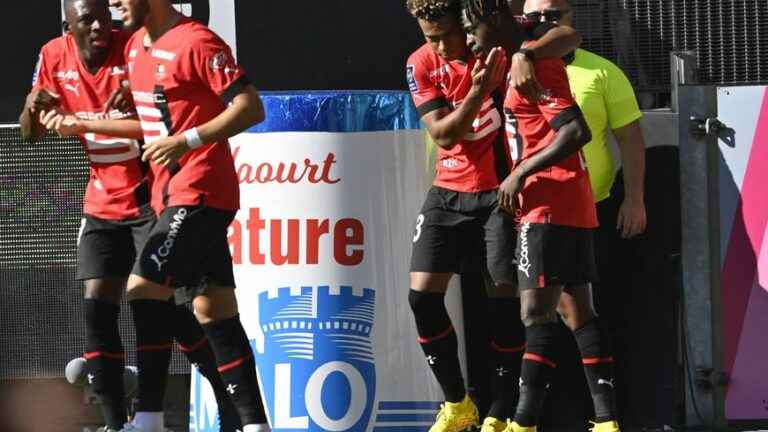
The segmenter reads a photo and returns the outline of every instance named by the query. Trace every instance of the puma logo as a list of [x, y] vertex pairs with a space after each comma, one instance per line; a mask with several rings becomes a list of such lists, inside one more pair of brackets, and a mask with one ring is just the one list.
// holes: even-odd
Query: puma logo
[[611, 387], [613, 390], [614, 386], [613, 379], [609, 380], [607, 380], [600, 378], [597, 383], [599, 385], [607, 385]]
[[169, 261], [167, 259], [163, 260], [162, 260], [155, 254], [153, 254], [149, 257], [156, 263], [158, 271], [159, 272], [163, 271], [162, 270], [162, 266]]
[[72, 84], [67, 83], [63, 85], [64, 89], [72, 92], [77, 96], [79, 97], [80, 96], [79, 89], [79, 83], [74, 85]]

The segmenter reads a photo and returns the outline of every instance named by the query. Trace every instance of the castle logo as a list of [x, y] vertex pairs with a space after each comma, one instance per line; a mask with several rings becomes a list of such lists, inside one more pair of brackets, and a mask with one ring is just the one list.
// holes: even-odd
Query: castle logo
[[262, 389], [268, 407], [273, 431], [365, 431], [370, 421], [376, 390], [376, 380], [374, 356], [371, 339], [375, 313], [375, 290], [365, 288], [356, 293], [351, 286], [317, 286], [293, 291], [289, 288], [281, 288], [274, 292], [263, 292], [259, 298], [260, 324], [265, 336], [264, 353], [256, 357]]

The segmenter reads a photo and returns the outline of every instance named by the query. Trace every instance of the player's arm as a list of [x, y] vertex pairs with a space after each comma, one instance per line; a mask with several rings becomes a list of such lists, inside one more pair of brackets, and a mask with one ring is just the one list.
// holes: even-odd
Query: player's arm
[[529, 30], [531, 40], [524, 45], [528, 53], [524, 51], [513, 54], [511, 60], [509, 84], [530, 100], [536, 100], [543, 89], [536, 78], [534, 68], [533, 59], [554, 58], [561, 58], [571, 53], [579, 47], [582, 41], [581, 35], [574, 29], [568, 26], [557, 26], [547, 23], [542, 23]]
[[33, 88], [26, 98], [25, 103], [20, 114], [19, 119], [20, 129], [22, 140], [29, 142], [37, 142], [46, 132], [44, 125], [40, 121], [40, 113], [44, 111], [48, 111], [60, 105], [60, 98], [56, 93], [47, 89], [52, 80], [49, 76], [49, 72], [47, 64], [45, 60], [44, 50], [40, 54], [33, 78]]
[[233, 97], [231, 102], [225, 110], [216, 117], [208, 122], [201, 125], [196, 128], [202, 142], [219, 142], [238, 134], [253, 126], [262, 122], [265, 118], [265, 112], [263, 104], [257, 90], [254, 86], [249, 84], [243, 87], [241, 91]]
[[554, 25], [543, 23], [531, 30], [533, 38], [527, 43], [525, 48], [533, 52], [533, 57], [537, 59], [550, 58], [561, 58], [566, 56], [580, 47], [582, 40], [582, 36], [573, 27], [562, 25]]
[[106, 120], [91, 121], [91, 120], [82, 121], [83, 131], [79, 133], [87, 133], [89, 132], [107, 136], [136, 139], [143, 139], [143, 132], [141, 126], [140, 121], [135, 119], [112, 119]]
[[[422, 115], [422, 120], [427, 128], [429, 133], [436, 145], [442, 148], [449, 149], [459, 141], [472, 129], [472, 125], [481, 110], [483, 103], [493, 91], [500, 86], [504, 78], [506, 61], [504, 51], [499, 48], [494, 48], [485, 61], [478, 59], [475, 64], [472, 71], [472, 86], [468, 94], [460, 105], [454, 110], [449, 109], [443, 98], [443, 105]], [[422, 112], [424, 106], [430, 103], [420, 106]]]
[[115, 90], [104, 106], [104, 113], [120, 112], [123, 118], [92, 120], [80, 119], [70, 113], [65, 112], [59, 109], [55, 109], [45, 113], [41, 117], [41, 123], [48, 129], [56, 132], [61, 136], [71, 136], [92, 133], [114, 137], [137, 139], [144, 138], [140, 123], [137, 119], [136, 111], [128, 88], [124, 86]]
[[187, 151], [203, 144], [220, 142], [237, 134], [263, 121], [265, 117], [265, 109], [256, 88], [249, 84], [242, 87], [232, 99], [226, 109], [210, 121], [171, 137], [155, 141], [147, 145], [141, 159], [146, 161], [150, 160], [162, 165], [167, 165], [177, 160]]
[[560, 125], [552, 142], [543, 149], [531, 157], [522, 161], [515, 169], [518, 175], [525, 178], [557, 163], [578, 151], [591, 140], [591, 133], [589, 128], [580, 112], [577, 114], [573, 114], [573, 118]]
[[539, 100], [537, 106], [541, 116], [545, 118], [552, 130], [556, 132], [554, 137], [550, 143], [532, 156], [522, 160], [502, 183], [499, 188], [498, 197], [500, 206], [509, 212], [514, 209], [515, 197], [522, 188], [527, 178], [536, 173], [550, 167], [577, 152], [592, 139], [591, 132], [578, 106], [572, 96], [566, 73], [561, 61], [551, 61], [537, 63], [537, 70], [545, 85], [552, 91], [547, 97]]
[[30, 142], [36, 142], [46, 133], [46, 129], [40, 120], [40, 113], [54, 108], [59, 105], [59, 99], [57, 95], [44, 89], [34, 89], [28, 95], [19, 118], [21, 137], [23, 141]]

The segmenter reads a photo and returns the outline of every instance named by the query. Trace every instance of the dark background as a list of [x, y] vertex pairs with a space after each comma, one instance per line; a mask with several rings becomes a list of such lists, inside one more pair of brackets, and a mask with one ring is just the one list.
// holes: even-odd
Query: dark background
[[[404, 8], [405, 0], [325, 0], [321, 1], [235, 0], [236, 9], [239, 59], [261, 90], [346, 89], [405, 89], [403, 67], [408, 54], [419, 46], [423, 40], [416, 24]], [[615, 61], [625, 70], [639, 94], [642, 107], [647, 109], [667, 106], [670, 85], [669, 52], [674, 49], [687, 49], [697, 52], [703, 82], [727, 84], [756, 84], [768, 82], [768, 0], [571, 0], [575, 14], [575, 26], [584, 36], [584, 47]], [[0, 12], [5, 19], [0, 29], [0, 36], [5, 43], [5, 54], [0, 72], [3, 88], [0, 104], [0, 122], [14, 122], [29, 87], [39, 48], [47, 41], [60, 34], [59, 0], [2, 1]], [[182, 3], [202, 4], [207, 0], [173, 0]]]
[[[424, 41], [418, 28], [405, 9], [403, 0], [354, 1], [346, 0], [301, 1], [248, 1], [236, 0], [239, 61], [246, 69], [257, 87], [262, 90], [344, 89], [405, 89], [404, 63], [408, 55]], [[3, 1], [0, 12], [5, 18], [5, 25], [0, 26], [0, 40], [8, 42], [4, 65], [0, 70], [3, 86], [0, 108], [0, 122], [16, 122], [25, 97], [28, 92], [39, 49], [49, 40], [61, 34], [59, 0], [29, 0], [22, 2]]]

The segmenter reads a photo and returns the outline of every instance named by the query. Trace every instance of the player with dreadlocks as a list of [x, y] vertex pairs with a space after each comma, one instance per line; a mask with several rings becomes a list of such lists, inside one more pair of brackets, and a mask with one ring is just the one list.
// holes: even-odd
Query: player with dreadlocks
[[[540, 89], [532, 73], [531, 59], [537, 57], [560, 57], [579, 44], [581, 38], [570, 28], [560, 28], [547, 32], [552, 26], [535, 29], [545, 34], [525, 50], [508, 55], [499, 48], [478, 59], [467, 47], [467, 37], [460, 26], [460, 0], [407, 0], [407, 9], [418, 22], [427, 42], [412, 54], [407, 61], [407, 79], [416, 107], [438, 149], [437, 175], [416, 221], [412, 251], [409, 300], [415, 319], [419, 342], [445, 396], [445, 401], [431, 432], [456, 432], [478, 423], [478, 410], [467, 394], [459, 365], [456, 336], [444, 303], [445, 293], [450, 279], [466, 259], [478, 255], [484, 256], [493, 283], [489, 284], [489, 306], [493, 331], [494, 402], [483, 426], [483, 432], [496, 432], [507, 426], [502, 421], [513, 413], [516, 402], [516, 390], [525, 338], [525, 329], [519, 321], [508, 323], [507, 315], [519, 311], [514, 260], [515, 223], [512, 217], [499, 209], [496, 189], [509, 172], [509, 152], [501, 131], [502, 123], [500, 111], [504, 78], [508, 70], [518, 79], [511, 84], [535, 98]], [[465, 246], [476, 243], [484, 238], [482, 251]]]
[[[499, 203], [502, 208], [519, 215], [521, 223], [518, 239], [518, 281], [521, 294], [521, 316], [526, 328], [527, 347], [523, 359], [520, 382], [520, 398], [514, 418], [505, 431], [511, 432], [534, 431], [552, 372], [557, 365], [552, 361], [557, 332], [557, 311], [571, 311], [575, 316], [568, 319], [582, 356], [585, 374], [592, 394], [596, 415], [595, 432], [618, 432], [613, 386], [612, 353], [607, 335], [601, 326], [592, 305], [591, 283], [597, 279], [592, 236], [597, 220], [589, 178], [581, 149], [591, 138], [591, 133], [571, 92], [563, 60], [558, 59], [540, 59], [535, 62], [536, 74], [545, 90], [540, 98], [530, 100], [513, 88], [508, 89], [504, 103], [507, 133], [515, 165], [499, 188]], [[508, 54], [526, 46], [524, 30], [509, 12], [505, 0], [463, 0], [462, 19], [472, 50], [479, 55], [503, 48]]]

